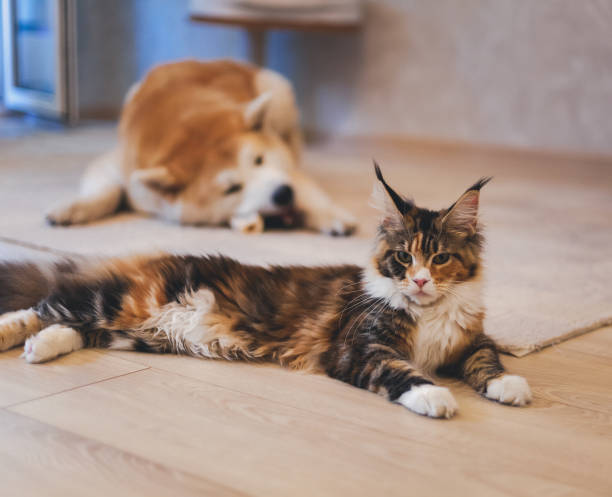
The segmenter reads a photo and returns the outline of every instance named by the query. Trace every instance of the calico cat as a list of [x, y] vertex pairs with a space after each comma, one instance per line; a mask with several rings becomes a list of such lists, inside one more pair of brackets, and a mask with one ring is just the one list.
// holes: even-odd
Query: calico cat
[[319, 372], [364, 389], [377, 392], [419, 414], [450, 418], [458, 407], [449, 389], [435, 385], [430, 375], [440, 370], [462, 379], [485, 397], [507, 404], [524, 405], [531, 401], [530, 387], [522, 377], [506, 374], [493, 341], [483, 331], [482, 275], [481, 252], [484, 239], [478, 219], [479, 190], [490, 180], [485, 177], [472, 186], [449, 208], [437, 211], [420, 208], [391, 189], [375, 164], [382, 215], [371, 259], [365, 268], [352, 265], [321, 267], [260, 267], [242, 264], [225, 256], [184, 256], [166, 255], [117, 259], [94, 263], [90, 261], [66, 261], [47, 267], [31, 264], [4, 263], [0, 269], [0, 312], [7, 313], [0, 317], [0, 351], [25, 343], [25, 361], [37, 364], [85, 347], [185, 354], [204, 358], [271, 361], [293, 368]]

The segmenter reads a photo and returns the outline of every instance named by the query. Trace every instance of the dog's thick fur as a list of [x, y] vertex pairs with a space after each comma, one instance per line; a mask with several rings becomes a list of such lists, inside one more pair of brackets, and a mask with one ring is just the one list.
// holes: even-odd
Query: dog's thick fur
[[185, 224], [227, 224], [244, 231], [260, 231], [264, 226], [263, 217], [269, 215], [294, 216], [297, 211], [306, 227], [333, 234], [349, 234], [356, 225], [351, 215], [334, 204], [297, 166], [300, 159], [301, 137], [292, 85], [283, 77], [272, 71], [226, 60], [209, 62], [190, 60], [155, 67], [141, 82], [134, 85], [127, 94], [119, 126], [119, 143], [117, 148], [93, 162], [84, 175], [78, 197], [50, 211], [47, 218], [51, 224], [65, 225], [89, 222], [113, 214], [125, 199], [131, 209]]

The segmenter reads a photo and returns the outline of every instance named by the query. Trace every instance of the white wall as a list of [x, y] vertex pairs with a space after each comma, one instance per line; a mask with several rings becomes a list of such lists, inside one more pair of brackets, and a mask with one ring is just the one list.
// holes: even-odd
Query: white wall
[[0, 109], [3, 98], [4, 90], [4, 77], [3, 56], [3, 36], [2, 29], [3, 23], [2, 8], [0, 8]]
[[[342, 135], [395, 135], [432, 139], [608, 154], [612, 153], [612, 0], [368, 0], [365, 30], [361, 33], [348, 35], [275, 33], [270, 36], [268, 50], [269, 64], [295, 80], [306, 127]], [[89, 58], [81, 57], [81, 66], [86, 68], [82, 89], [83, 102], [93, 106], [116, 105], [129, 83], [157, 62], [188, 56], [210, 58], [225, 56], [246, 58], [246, 38], [238, 29], [192, 24], [186, 18], [186, 0], [79, 0], [80, 14], [81, 53], [89, 53]]]
[[612, 2], [608, 0], [381, 0], [368, 2], [368, 20], [362, 36], [334, 43], [331, 38], [298, 36], [293, 40], [291, 57], [300, 61], [290, 69], [299, 85], [305, 120], [308, 125], [339, 134], [391, 134], [447, 140], [612, 154]]
[[187, 57], [197, 57], [205, 59], [224, 57], [245, 59], [247, 46], [244, 34], [238, 29], [196, 24], [189, 21], [187, 11], [188, 0], [78, 0], [78, 27], [80, 102], [84, 114], [105, 114], [117, 112], [124, 94], [132, 83], [140, 78], [155, 64]]

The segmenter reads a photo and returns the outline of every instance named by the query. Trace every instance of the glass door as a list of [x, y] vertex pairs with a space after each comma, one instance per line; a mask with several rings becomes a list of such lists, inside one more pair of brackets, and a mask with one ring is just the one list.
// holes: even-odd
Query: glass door
[[31, 113], [47, 117], [69, 121], [75, 121], [77, 117], [76, 94], [76, 61], [74, 0], [2, 0], [3, 14], [3, 39], [5, 85], [4, 92], [4, 104], [7, 108]]

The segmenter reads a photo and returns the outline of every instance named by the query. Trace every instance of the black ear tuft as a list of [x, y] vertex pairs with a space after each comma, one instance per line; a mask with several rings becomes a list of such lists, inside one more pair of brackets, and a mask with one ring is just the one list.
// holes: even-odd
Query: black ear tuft
[[459, 234], [470, 235], [474, 233], [477, 229], [479, 198], [479, 193], [482, 187], [486, 185], [493, 177], [482, 177], [464, 192], [460, 198], [456, 202], [452, 204], [447, 213], [443, 218], [443, 222], [447, 229]]
[[490, 177], [484, 177], [480, 178], [477, 182], [466, 190], [466, 192], [469, 191], [473, 190], [480, 191], [482, 187], [483, 187], [493, 179], [493, 178], [489, 176]]
[[373, 159], [374, 166], [375, 172], [377, 178], [383, 185], [385, 189], [391, 198], [398, 211], [403, 215], [409, 212], [412, 206], [409, 202], [407, 202], [390, 187], [385, 181], [380, 168], [376, 161]]
[[376, 160], [373, 159], [374, 169], [375, 167], [375, 172], [377, 179], [383, 183], [384, 185], [385, 181], [380, 168], [376, 161]]

